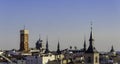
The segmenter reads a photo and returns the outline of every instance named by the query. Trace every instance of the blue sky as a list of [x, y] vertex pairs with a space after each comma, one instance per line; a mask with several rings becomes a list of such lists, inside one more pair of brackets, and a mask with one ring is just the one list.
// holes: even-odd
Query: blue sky
[[30, 32], [29, 47], [35, 47], [35, 42], [39, 39], [39, 33], [44, 41], [45, 44], [46, 36], [48, 36], [49, 40], [49, 48], [52, 50], [56, 50], [57, 41], [60, 40], [61, 49], [68, 48], [71, 44], [74, 48], [74, 46], [77, 46], [78, 49], [81, 49], [83, 46], [84, 35], [86, 35], [87, 45], [88, 47], [89, 42], [90, 24], [91, 20], [93, 23], [93, 27], [94, 37], [95, 41], [94, 44], [98, 50], [99, 51], [109, 51], [111, 46], [113, 45], [115, 48], [115, 50], [120, 50], [120, 46], [119, 48], [120, 42], [120, 18], [120, 1], [118, 0], [33, 0], [1, 0], [0, 3], [0, 45], [0, 49], [11, 49], [16, 48], [14, 49], [19, 49], [19, 31], [21, 28], [22, 30], [25, 24], [27, 30], [28, 29]]

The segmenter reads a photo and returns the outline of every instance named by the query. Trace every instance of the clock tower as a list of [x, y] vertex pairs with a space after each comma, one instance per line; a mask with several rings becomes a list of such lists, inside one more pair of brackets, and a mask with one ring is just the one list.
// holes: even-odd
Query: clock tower
[[28, 52], [29, 48], [28, 44], [29, 36], [29, 31], [25, 29], [24, 30], [20, 30], [20, 49], [19, 50], [23, 52]]

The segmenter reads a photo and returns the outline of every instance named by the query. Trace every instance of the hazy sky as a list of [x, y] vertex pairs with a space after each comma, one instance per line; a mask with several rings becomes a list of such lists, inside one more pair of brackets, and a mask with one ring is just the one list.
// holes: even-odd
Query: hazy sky
[[87, 45], [87, 47], [89, 43], [90, 25], [91, 20], [93, 23], [93, 30], [94, 34], [93, 35], [95, 40], [94, 44], [98, 51], [109, 51], [111, 46], [113, 45], [115, 49], [120, 51], [120, 0], [0, 0], [0, 49], [11, 49], [16, 48], [14, 49], [19, 49], [19, 43], [20, 45], [19, 38], [19, 30], [23, 29], [24, 25], [26, 26], [26, 29], [28, 29], [30, 33], [29, 46], [31, 47], [35, 47], [35, 44], [39, 37], [39, 33], [41, 35], [41, 39], [45, 42], [43, 42], [45, 45], [46, 40], [46, 36], [48, 36], [49, 40], [49, 48], [52, 50], [56, 50], [57, 46], [58, 40], [60, 40], [61, 49], [68, 48], [69, 48], [70, 45], [74, 47], [75, 45], [79, 49], [83, 48], [84, 35], [86, 35]]

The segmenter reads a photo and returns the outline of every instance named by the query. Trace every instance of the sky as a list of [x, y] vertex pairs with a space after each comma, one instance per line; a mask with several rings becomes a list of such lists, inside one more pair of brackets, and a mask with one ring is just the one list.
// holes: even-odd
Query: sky
[[60, 41], [60, 45], [61, 49], [65, 49], [70, 47], [71, 46], [77, 46], [77, 49], [79, 49], [83, 48], [84, 38], [85, 36], [86, 38], [87, 44], [87, 48], [89, 45], [90, 25], [91, 20], [93, 23], [93, 28], [94, 44], [97, 50], [100, 51], [110, 51], [111, 46], [113, 45], [116, 51], [120, 51], [120, 5], [120, 0], [0, 0], [0, 49], [4, 50], [15, 49], [19, 49], [20, 39], [20, 33], [19, 31], [25, 27], [25, 28], [29, 30], [29, 47], [34, 49], [36, 41], [39, 39], [39, 34], [43, 42], [44, 45], [46, 42], [46, 37], [48, 36], [50, 50], [56, 50], [57, 46], [58, 40]]

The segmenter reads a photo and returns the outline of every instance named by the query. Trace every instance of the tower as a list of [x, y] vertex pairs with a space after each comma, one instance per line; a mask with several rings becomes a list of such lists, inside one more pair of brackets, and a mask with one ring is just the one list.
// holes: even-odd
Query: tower
[[42, 42], [44, 41], [42, 40], [41, 39], [39, 35], [39, 39], [36, 43], [36, 49], [40, 50], [43, 46]]
[[60, 44], [58, 39], [57, 51], [56, 52], [55, 58], [56, 60], [60, 60], [62, 56], [60, 49]]
[[87, 50], [85, 52], [85, 56], [84, 54], [85, 60], [85, 64], [99, 64], [99, 54], [97, 50], [96, 49], [93, 44], [94, 40], [92, 34], [92, 23], [91, 25], [91, 30], [89, 42], [89, 46]]
[[58, 40], [57, 50], [57, 54], [61, 54], [60, 47], [59, 41]]
[[20, 31], [20, 49], [19, 50], [23, 52], [28, 52], [29, 50], [29, 46], [28, 42], [29, 38], [29, 31], [25, 29], [21, 30]]
[[116, 51], [114, 49], [113, 44], [111, 47], [110, 54], [108, 55], [112, 56], [116, 56]]

